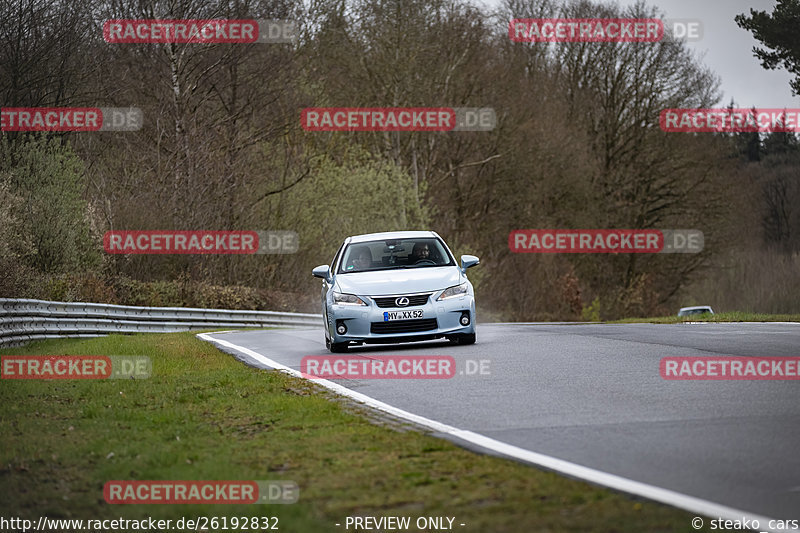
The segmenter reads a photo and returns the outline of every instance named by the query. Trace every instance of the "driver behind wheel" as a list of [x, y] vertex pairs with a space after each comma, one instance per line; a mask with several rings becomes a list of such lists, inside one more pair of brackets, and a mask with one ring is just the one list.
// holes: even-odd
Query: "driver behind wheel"
[[430, 253], [429, 244], [422, 242], [417, 242], [414, 246], [411, 253], [410, 258], [410, 263], [414, 264], [422, 260], [430, 260]]

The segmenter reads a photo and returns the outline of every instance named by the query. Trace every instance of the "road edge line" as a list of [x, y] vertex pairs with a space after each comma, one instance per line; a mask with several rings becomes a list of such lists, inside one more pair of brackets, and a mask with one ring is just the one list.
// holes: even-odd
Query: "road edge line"
[[[741, 520], [745, 517], [750, 520], [758, 520], [760, 526], [774, 519], [762, 516], [645, 483], [633, 480], [518, 447], [471, 431], [457, 428], [395, 407], [326, 379], [312, 379], [311, 381], [337, 393], [399, 418], [480, 447], [500, 455], [545, 468], [565, 475], [671, 506], [687, 511], [697, 513], [712, 519]], [[233, 349], [251, 357], [268, 367], [279, 370], [297, 378], [308, 379], [305, 374], [282, 364], [252, 350], [221, 339], [215, 339], [208, 332], [195, 335], [208, 342]], [[759, 526], [759, 531], [775, 533], [780, 531]]]

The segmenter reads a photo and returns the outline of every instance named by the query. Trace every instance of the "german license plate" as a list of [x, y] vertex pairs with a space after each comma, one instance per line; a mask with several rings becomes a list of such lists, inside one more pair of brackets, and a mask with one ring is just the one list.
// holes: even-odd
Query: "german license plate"
[[402, 311], [384, 312], [384, 322], [399, 320], [419, 319], [423, 318], [423, 310], [404, 310]]

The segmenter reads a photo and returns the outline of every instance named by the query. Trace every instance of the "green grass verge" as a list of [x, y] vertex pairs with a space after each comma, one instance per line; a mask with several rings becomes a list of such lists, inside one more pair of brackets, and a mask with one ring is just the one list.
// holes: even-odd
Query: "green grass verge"
[[[689, 532], [691, 514], [624, 495], [509, 460], [473, 453], [418, 431], [400, 430], [369, 422], [357, 406], [339, 400], [312, 383], [277, 372], [252, 369], [188, 333], [47, 341], [0, 351], [0, 355], [147, 355], [153, 361], [153, 378], [142, 380], [0, 380], [0, 516], [36, 519], [40, 516], [89, 519], [150, 517], [176, 520], [183, 516], [278, 516], [281, 532], [343, 531], [347, 515], [409, 516], [455, 516], [456, 530], [467, 532], [579, 531], [584, 532]], [[300, 484], [300, 502], [290, 505], [108, 505], [101, 491], [106, 480], [148, 480], [290, 480]]]
[[610, 323], [661, 323], [666, 324], [703, 321], [704, 322], [800, 322], [800, 314], [763, 314], [747, 312], [723, 312], [725, 313], [706, 314], [683, 317], [674, 316], [643, 318], [628, 318], [620, 320], [607, 322]]

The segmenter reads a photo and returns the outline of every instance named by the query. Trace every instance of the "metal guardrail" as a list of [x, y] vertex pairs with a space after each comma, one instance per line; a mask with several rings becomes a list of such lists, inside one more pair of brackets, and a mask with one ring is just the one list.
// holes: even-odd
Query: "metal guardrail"
[[317, 314], [287, 313], [280, 312], [168, 307], [145, 307], [76, 302], [61, 302], [26, 299], [10, 299], [0, 298], [0, 346], [5, 347], [25, 344], [33, 340], [68, 337], [94, 337], [117, 333], [125, 334], [149, 332], [173, 332], [216, 328], [275, 327], [312, 327], [321, 325], [322, 316]]

